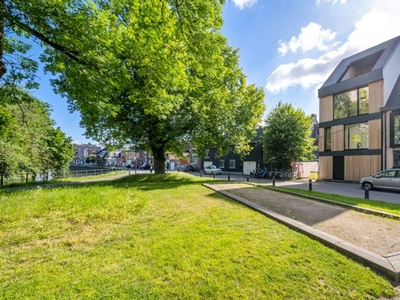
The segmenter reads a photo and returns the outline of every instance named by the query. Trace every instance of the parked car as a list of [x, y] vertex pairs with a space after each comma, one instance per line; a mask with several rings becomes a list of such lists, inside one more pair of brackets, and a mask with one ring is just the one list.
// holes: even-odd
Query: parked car
[[138, 169], [143, 170], [149, 170], [150, 168], [150, 164], [144, 163], [138, 167], [140, 168]]
[[209, 165], [204, 168], [204, 172], [205, 174], [218, 175], [222, 174], [222, 170], [219, 168], [218, 168], [214, 165]]
[[360, 181], [360, 186], [365, 189], [368, 188], [368, 189], [372, 189], [376, 188], [379, 189], [400, 189], [400, 168], [394, 168], [392, 169], [384, 170], [382, 171], [367, 177], [362, 178]]
[[194, 167], [191, 165], [183, 165], [178, 168], [178, 172], [182, 172], [180, 171], [187, 172], [191, 172], [195, 171]]

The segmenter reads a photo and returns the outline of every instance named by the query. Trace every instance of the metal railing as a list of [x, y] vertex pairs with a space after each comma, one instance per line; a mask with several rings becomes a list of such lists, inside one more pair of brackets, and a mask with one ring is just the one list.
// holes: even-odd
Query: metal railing
[[123, 170], [123, 168], [112, 167], [114, 168], [91, 169], [87, 169], [68, 171], [43, 174], [43, 173], [39, 174], [35, 174], [24, 172], [25, 173], [16, 174], [12, 176], [6, 176], [0, 173], [0, 186], [4, 186], [8, 185], [24, 183], [35, 182], [39, 182], [59, 179], [70, 178], [85, 177], [106, 174]]

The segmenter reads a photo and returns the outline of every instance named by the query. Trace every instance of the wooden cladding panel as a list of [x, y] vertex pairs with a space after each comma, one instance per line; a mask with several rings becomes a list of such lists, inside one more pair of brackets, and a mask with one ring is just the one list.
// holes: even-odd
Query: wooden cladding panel
[[380, 149], [381, 147], [381, 120], [371, 120], [373, 121], [369, 121], [369, 149]]
[[331, 180], [333, 175], [333, 168], [332, 170], [333, 162], [333, 157], [329, 156], [319, 157], [319, 179], [324, 180]]
[[321, 98], [320, 98], [319, 102], [320, 104], [319, 115], [320, 121], [318, 122], [324, 122], [333, 120], [333, 96], [331, 95]]
[[380, 171], [381, 159], [381, 155], [374, 155], [372, 156], [345, 156], [345, 175], [344, 177], [346, 181], [359, 181], [363, 177], [365, 177]]
[[374, 113], [379, 112], [381, 107], [383, 107], [383, 81], [381, 80], [369, 84], [369, 113]]
[[332, 151], [340, 151], [344, 150], [344, 125], [338, 125], [340, 126], [335, 126], [331, 128], [331, 132], [332, 138], [331, 140], [332, 146], [331, 145]]
[[319, 128], [319, 144], [318, 142], [319, 151], [325, 151], [325, 129], [323, 128]]

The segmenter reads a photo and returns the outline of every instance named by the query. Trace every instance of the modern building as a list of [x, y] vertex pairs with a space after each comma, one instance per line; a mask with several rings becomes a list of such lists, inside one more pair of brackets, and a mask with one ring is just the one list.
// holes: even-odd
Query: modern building
[[400, 36], [399, 36], [342, 60], [320, 89], [318, 93], [320, 105], [319, 136], [319, 178], [324, 180], [357, 181], [363, 177], [400, 164]]

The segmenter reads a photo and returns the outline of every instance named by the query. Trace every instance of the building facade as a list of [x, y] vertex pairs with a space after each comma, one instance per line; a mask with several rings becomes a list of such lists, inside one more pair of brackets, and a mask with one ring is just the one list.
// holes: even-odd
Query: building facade
[[318, 91], [320, 107], [319, 138], [319, 178], [324, 180], [357, 181], [361, 178], [382, 170], [400, 164], [400, 36], [390, 40], [342, 60], [323, 85]]
[[75, 156], [73, 162], [72, 160], [72, 164], [78, 165], [82, 165], [86, 163], [86, 158], [90, 156], [91, 155], [95, 155], [102, 149], [101, 146], [93, 145], [90, 143], [86, 144], [73, 144], [75, 149]]
[[262, 129], [261, 127], [257, 129], [256, 137], [249, 143], [251, 150], [249, 154], [242, 158], [231, 150], [227, 155], [219, 156], [215, 149], [209, 149], [205, 157], [201, 158], [201, 169], [203, 170], [205, 166], [210, 165], [214, 165], [221, 169], [225, 172], [239, 172], [245, 175], [249, 175], [250, 173], [258, 168], [264, 168], [262, 144], [261, 140], [262, 134]]

